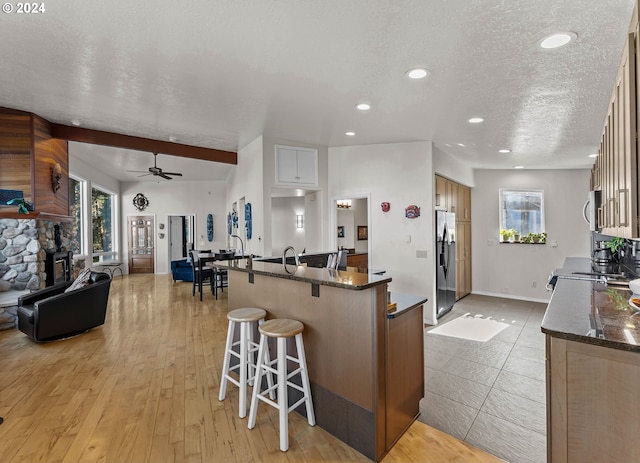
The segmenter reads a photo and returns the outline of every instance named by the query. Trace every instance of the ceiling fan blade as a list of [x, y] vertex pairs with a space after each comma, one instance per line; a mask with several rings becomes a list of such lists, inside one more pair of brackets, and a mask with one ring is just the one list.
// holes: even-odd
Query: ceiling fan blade
[[164, 172], [162, 172], [166, 175], [178, 176], [182, 176], [182, 174], [180, 173]]
[[138, 177], [142, 177], [150, 175], [153, 175], [149, 173], [145, 173], [143, 174], [138, 176]]
[[135, 173], [146, 173], [147, 171], [131, 170], [126, 170], [126, 172]]
[[170, 177], [164, 173], [159, 173], [158, 176], [160, 176], [165, 179], [170, 180], [172, 180], [172, 177]]

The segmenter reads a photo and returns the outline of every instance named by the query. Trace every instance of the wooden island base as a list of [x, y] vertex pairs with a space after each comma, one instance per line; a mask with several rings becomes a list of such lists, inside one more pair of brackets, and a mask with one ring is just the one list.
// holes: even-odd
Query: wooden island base
[[[267, 318], [293, 318], [305, 324], [303, 335], [317, 424], [327, 431], [373, 460], [379, 462], [419, 414], [419, 401], [424, 396], [422, 310], [423, 298], [399, 299], [397, 312], [387, 315], [388, 294], [387, 289], [388, 278], [361, 273], [292, 266], [296, 274], [282, 273], [283, 266], [279, 264], [253, 262], [251, 269], [247, 269], [244, 262], [229, 265], [215, 264], [222, 269], [229, 270], [228, 310], [244, 307], [260, 307], [268, 312]], [[299, 411], [304, 414], [304, 405]]]

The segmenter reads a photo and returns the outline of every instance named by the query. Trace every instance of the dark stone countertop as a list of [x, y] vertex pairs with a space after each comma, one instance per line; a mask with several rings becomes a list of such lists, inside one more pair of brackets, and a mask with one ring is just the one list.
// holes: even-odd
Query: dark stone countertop
[[568, 276], [575, 271], [590, 272], [590, 259], [568, 258], [562, 271], [553, 272], [560, 276], [544, 316], [541, 328], [544, 333], [554, 337], [627, 351], [640, 352], [640, 312], [629, 305], [628, 301], [632, 294], [627, 286], [609, 285], [602, 282], [561, 278], [563, 273]]
[[428, 300], [426, 297], [394, 292], [390, 292], [389, 298], [389, 302], [398, 304], [395, 311], [387, 314], [387, 319], [393, 319], [399, 317], [399, 316], [423, 305]]
[[206, 264], [224, 270], [239, 271], [253, 274], [293, 280], [353, 290], [362, 290], [391, 282], [392, 278], [370, 273], [364, 273], [323, 268], [309, 267], [301, 265], [288, 264], [284, 266], [280, 263], [263, 262], [254, 260], [250, 266], [246, 260], [233, 260], [228, 262], [220, 261], [211, 262]]

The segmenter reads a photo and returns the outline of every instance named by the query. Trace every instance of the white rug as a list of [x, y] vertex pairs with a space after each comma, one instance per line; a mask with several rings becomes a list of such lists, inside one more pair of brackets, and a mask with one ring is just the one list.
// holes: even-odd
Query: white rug
[[508, 324], [494, 320], [490, 317], [484, 318], [480, 315], [472, 316], [468, 313], [446, 323], [430, 330], [429, 333], [472, 340], [475, 341], [486, 342], [510, 325]]

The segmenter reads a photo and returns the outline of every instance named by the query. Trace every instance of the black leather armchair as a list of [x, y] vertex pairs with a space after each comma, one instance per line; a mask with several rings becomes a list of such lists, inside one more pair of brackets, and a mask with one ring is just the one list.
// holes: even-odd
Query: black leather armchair
[[68, 282], [43, 289], [27, 295], [21, 296], [18, 301], [18, 328], [36, 342], [54, 340], [78, 334], [103, 324], [105, 320], [111, 281], [111, 277], [107, 273], [97, 272], [91, 272], [88, 285], [69, 292], [64, 292], [73, 282]]

